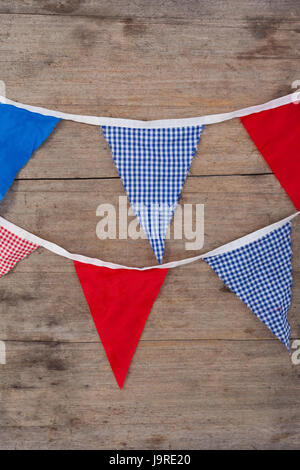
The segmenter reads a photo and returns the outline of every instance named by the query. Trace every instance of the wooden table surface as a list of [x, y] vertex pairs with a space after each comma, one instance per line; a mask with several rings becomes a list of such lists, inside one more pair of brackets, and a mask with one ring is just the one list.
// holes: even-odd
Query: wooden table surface
[[[181, 449], [265, 449], [297, 449], [300, 443], [300, 365], [293, 365], [285, 348], [223, 284], [205, 263], [196, 263], [173, 270], [168, 275], [148, 320], [122, 392], [117, 386], [95, 328], [71, 262], [41, 249], [19, 264], [0, 284], [0, 339], [6, 343], [7, 363], [0, 366], [0, 449]], [[0, 79], [5, 82], [7, 96], [14, 100], [68, 112], [141, 119], [177, 118], [227, 111], [264, 102], [292, 92], [292, 83], [299, 78], [300, 3], [296, 0], [253, 0], [249, 1], [115, 0], [53, 0], [33, 1], [0, 0]], [[124, 192], [106, 143], [98, 127], [63, 121], [20, 173], [0, 206], [0, 215], [42, 237], [55, 242], [72, 251], [118, 263], [143, 266], [156, 262], [147, 240], [99, 240], [96, 235], [96, 208], [103, 203], [116, 203]], [[205, 252], [291, 214], [296, 209], [271, 172], [238, 120], [206, 127], [180, 203], [205, 203]], [[300, 338], [300, 223], [297, 219], [293, 225], [293, 298], [289, 316], [293, 339]], [[184, 251], [184, 241], [166, 242], [165, 261], [196, 255], [194, 251]]]

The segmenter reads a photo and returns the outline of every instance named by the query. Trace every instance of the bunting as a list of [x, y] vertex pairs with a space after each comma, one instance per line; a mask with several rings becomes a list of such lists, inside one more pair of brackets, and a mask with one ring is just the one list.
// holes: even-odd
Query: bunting
[[203, 258], [219, 276], [222, 280], [282, 342], [289, 349], [290, 327], [286, 317], [291, 301], [292, 272], [291, 227], [291, 221], [287, 223], [254, 241], [248, 243], [239, 247], [215, 256], [207, 256]]
[[96, 327], [119, 387], [122, 388], [127, 374], [128, 369], [150, 311], [163, 283], [168, 269], [140, 271], [121, 269], [112, 269], [105, 267], [100, 267], [74, 261], [76, 271]]
[[31, 157], [33, 152], [40, 146], [53, 130], [59, 119], [52, 117], [30, 112], [27, 110], [18, 108], [14, 106], [0, 103], [0, 200], [2, 199], [13, 182], [16, 175]]
[[149, 240], [157, 260], [161, 263], [163, 257], [166, 233], [178, 201], [192, 161], [196, 151], [204, 126], [200, 126], [176, 128], [148, 129], [102, 126], [102, 130], [111, 150], [114, 162], [117, 168], [133, 210]]
[[291, 221], [299, 212], [289, 217], [227, 244], [207, 253], [195, 257], [149, 267], [140, 268], [123, 266], [76, 254], [70, 253], [57, 245], [42, 239], [20, 228], [0, 217], [0, 277], [9, 272], [17, 263], [40, 246], [56, 254], [73, 260], [76, 272], [95, 324], [118, 385], [122, 388], [130, 365], [148, 316], [164, 282], [168, 270], [203, 259], [216, 273], [227, 286], [236, 294], [289, 350], [290, 327], [287, 318], [291, 301], [292, 271]]

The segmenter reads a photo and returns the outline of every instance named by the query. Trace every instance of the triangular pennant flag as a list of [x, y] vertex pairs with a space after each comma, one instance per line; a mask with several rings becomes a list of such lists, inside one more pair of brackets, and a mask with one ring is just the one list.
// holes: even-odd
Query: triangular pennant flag
[[4, 228], [0, 226], [0, 277], [6, 274], [21, 260], [27, 256], [33, 251], [39, 247], [39, 246], [18, 236]]
[[221, 279], [284, 344], [289, 350], [290, 327], [286, 317], [291, 302], [292, 268], [291, 260], [292, 256], [291, 243], [291, 223], [288, 222], [258, 239], [240, 247], [218, 255], [205, 257], [203, 258], [218, 275]]
[[241, 118], [242, 122], [252, 139], [283, 187], [290, 197], [297, 208], [300, 209], [300, 140], [300, 105], [295, 102], [272, 109], [259, 112]]
[[166, 233], [184, 184], [204, 126], [173, 128], [144, 129], [106, 126], [102, 126], [103, 132], [112, 153], [113, 159], [123, 183], [133, 210], [149, 240], [157, 260], [161, 263], [163, 258]]
[[13, 182], [15, 177], [18, 172], [27, 162], [30, 158], [32, 154], [48, 137], [60, 119], [35, 113], [7, 104], [0, 104], [0, 164], [1, 168], [0, 179], [0, 200], [2, 199]]
[[119, 387], [122, 388], [130, 364], [149, 313], [163, 283], [168, 269], [153, 269], [141, 271], [126, 269], [113, 269], [101, 267], [74, 261], [75, 268], [95, 324], [109, 361]]

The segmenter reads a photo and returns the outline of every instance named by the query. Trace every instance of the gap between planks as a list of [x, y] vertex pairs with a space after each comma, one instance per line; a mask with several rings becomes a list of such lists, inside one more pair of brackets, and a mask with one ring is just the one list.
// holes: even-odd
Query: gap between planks
[[[278, 342], [278, 338], [264, 338], [246, 339], [216, 338], [205, 338], [177, 339], [168, 338], [164, 339], [140, 339], [139, 343], [143, 342], [146, 343], [158, 343], [179, 342], [183, 343], [190, 342], [210, 342], [214, 341], [219, 342], [241, 342], [245, 343], [258, 342]], [[8, 339], [6, 340], [2, 340], [6, 343], [22, 343], [53, 344], [99, 344], [101, 340], [89, 341], [79, 341], [51, 340], [20, 340]], [[290, 341], [292, 341], [298, 338], [291, 336]]]
[[[84, 180], [120, 180], [120, 176], [106, 176], [104, 177], [49, 177], [41, 178], [43, 177], [19, 178], [15, 178], [15, 181], [56, 181], [65, 180], [69, 181]], [[187, 178], [199, 178], [222, 177], [237, 177], [268, 176], [272, 175], [273, 177], [273, 172], [266, 172], [262, 173], [256, 173], [240, 174], [236, 173], [228, 174], [221, 174], [199, 175], [188, 175]]]

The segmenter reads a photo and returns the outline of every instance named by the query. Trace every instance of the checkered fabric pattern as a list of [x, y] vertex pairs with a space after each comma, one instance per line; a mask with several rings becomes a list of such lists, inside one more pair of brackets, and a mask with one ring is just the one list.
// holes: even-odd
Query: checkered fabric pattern
[[170, 221], [172, 217], [200, 139], [204, 126], [200, 126], [176, 128], [148, 129], [126, 128], [110, 126], [101, 126], [112, 153], [113, 159], [123, 183], [133, 210], [149, 240], [157, 259], [161, 263], [163, 258], [165, 238]]
[[38, 248], [39, 246], [23, 239], [4, 228], [0, 226], [0, 277], [8, 273], [17, 263], [28, 255], [34, 250]]
[[292, 272], [291, 223], [287, 222], [281, 227], [274, 230], [261, 238], [244, 246], [223, 254], [204, 258], [204, 259], [218, 275], [221, 279], [252, 311], [289, 349], [290, 327], [286, 317], [291, 301]]

